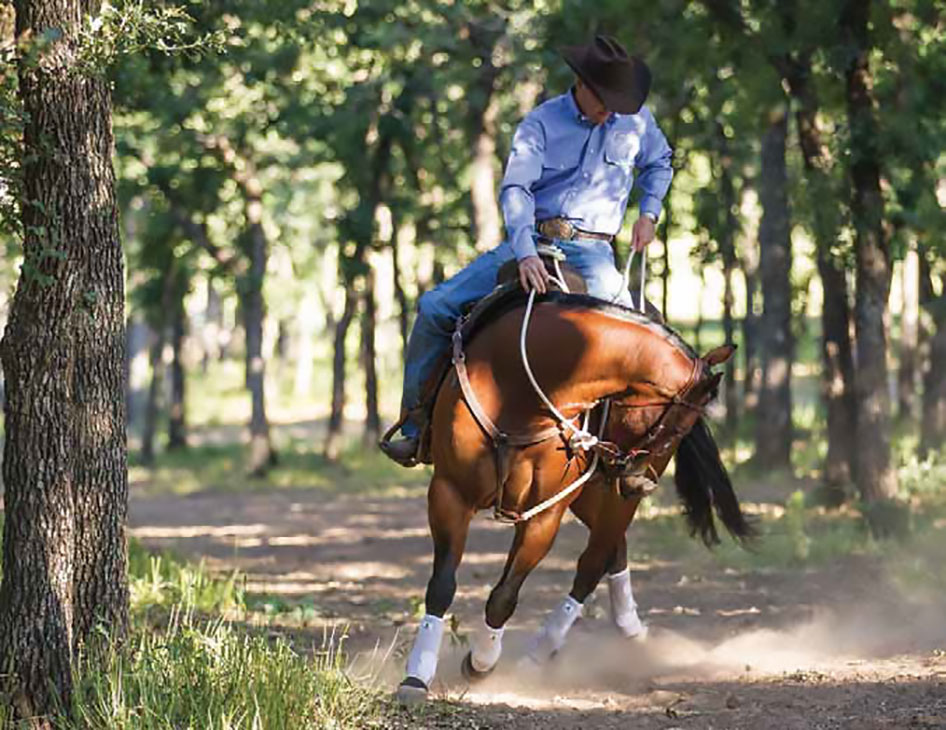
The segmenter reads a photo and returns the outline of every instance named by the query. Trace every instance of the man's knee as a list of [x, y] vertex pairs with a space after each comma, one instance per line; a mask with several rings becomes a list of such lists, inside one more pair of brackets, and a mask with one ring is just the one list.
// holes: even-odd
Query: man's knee
[[450, 308], [440, 292], [435, 289], [424, 293], [418, 300], [418, 319], [422, 320], [427, 325], [444, 332], [452, 332], [453, 319]]

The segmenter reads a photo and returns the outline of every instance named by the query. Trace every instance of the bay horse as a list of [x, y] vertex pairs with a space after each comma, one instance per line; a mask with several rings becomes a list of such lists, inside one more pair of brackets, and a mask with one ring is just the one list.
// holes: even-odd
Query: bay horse
[[[726, 345], [700, 358], [674, 331], [641, 313], [587, 296], [550, 292], [536, 301], [524, 346], [536, 380], [560, 413], [570, 420], [593, 411], [602, 436], [576, 448], [568, 427], [557, 421], [530, 382], [516, 347], [524, 315], [523, 305], [513, 306], [479, 331], [459, 355], [464, 367], [443, 382], [433, 407], [430, 449], [434, 469], [428, 492], [428, 519], [434, 547], [433, 571], [425, 595], [426, 616], [422, 619], [397, 696], [402, 703], [423, 701], [436, 671], [445, 615], [455, 597], [456, 577], [473, 515], [490, 507], [515, 522], [515, 534], [501, 578], [488, 596], [484, 624], [474, 634], [463, 667], [465, 676], [476, 679], [490, 673], [500, 659], [503, 627], [514, 612], [522, 583], [550, 549], [567, 508], [589, 528], [588, 544], [579, 559], [572, 589], [532, 639], [527, 657], [541, 663], [560, 648], [584, 601], [607, 573], [611, 590], [612, 620], [626, 637], [640, 636], [644, 630], [636, 611], [627, 568], [626, 531], [645, 492], [617, 488], [636, 479], [652, 485], [677, 453], [676, 485], [691, 531], [710, 545], [718, 541], [713, 510], [733, 536], [743, 541], [753, 535], [701, 414], [715, 395], [721, 376], [711, 369], [730, 357], [734, 348]], [[489, 425], [495, 424], [507, 434], [553, 434], [499, 451]], [[586, 484], [534, 516], [526, 510], [553, 498], [590, 468], [598, 467]], [[594, 453], [613, 456], [608, 464], [595, 458]], [[611, 403], [606, 417], [600, 404]]]

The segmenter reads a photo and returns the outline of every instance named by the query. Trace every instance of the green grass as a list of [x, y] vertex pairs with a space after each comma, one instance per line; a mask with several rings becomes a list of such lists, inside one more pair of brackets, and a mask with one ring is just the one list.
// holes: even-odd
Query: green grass
[[292, 728], [361, 728], [386, 727], [391, 708], [378, 691], [354, 682], [346, 674], [341, 655], [333, 651], [316, 652], [312, 658], [296, 652], [283, 640], [254, 635], [221, 620], [201, 621], [191, 612], [177, 610], [165, 630], [134, 629], [125, 650], [112, 650], [103, 658], [79, 659], [71, 714], [56, 725], [64, 730], [173, 730], [180, 728], [227, 730], [256, 730]]
[[163, 494], [183, 495], [204, 490], [238, 493], [260, 492], [275, 489], [313, 489], [332, 495], [413, 496], [423, 494], [429, 481], [429, 470], [425, 468], [406, 470], [387, 459], [373, 446], [350, 445], [337, 461], [328, 460], [320, 452], [319, 445], [299, 439], [292, 439], [277, 446], [279, 461], [264, 479], [248, 476], [245, 448], [240, 443], [198, 446], [179, 451], [165, 452], [158, 455], [153, 466], [145, 467], [132, 456], [129, 475], [132, 486], [150, 495]]
[[[70, 709], [53, 720], [56, 730], [244, 730], [388, 727], [396, 710], [374, 681], [354, 681], [346, 671], [344, 654], [339, 650], [345, 636], [299, 652], [283, 638], [252, 627], [254, 612], [263, 607], [245, 596], [240, 575], [215, 576], [202, 565], [186, 563], [170, 553], [153, 555], [133, 540], [129, 549], [129, 583], [131, 599], [131, 629], [124, 642], [103, 641], [94, 643], [107, 649], [77, 658], [74, 667], [74, 692]], [[13, 728], [7, 700], [0, 698], [0, 728]]]

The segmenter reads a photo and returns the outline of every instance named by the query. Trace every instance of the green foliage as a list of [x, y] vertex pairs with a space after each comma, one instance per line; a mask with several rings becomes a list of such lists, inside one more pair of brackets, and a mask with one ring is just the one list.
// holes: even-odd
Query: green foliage
[[87, 16], [78, 36], [78, 67], [86, 74], [101, 74], [111, 68], [120, 57], [150, 51], [168, 54], [186, 54], [193, 57], [207, 52], [223, 50], [223, 37], [218, 31], [195, 36], [193, 19], [183, 6], [156, 4], [138, 0], [116, 0], [115, 4], [106, 1], [97, 16]]

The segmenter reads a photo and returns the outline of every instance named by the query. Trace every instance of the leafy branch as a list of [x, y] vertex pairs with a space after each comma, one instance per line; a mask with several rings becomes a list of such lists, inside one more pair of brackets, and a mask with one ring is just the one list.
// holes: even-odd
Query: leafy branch
[[87, 18], [78, 35], [78, 69], [89, 74], [103, 73], [122, 56], [153, 50], [169, 55], [185, 54], [196, 55], [222, 51], [224, 47], [224, 34], [219, 30], [199, 35], [192, 33], [194, 20], [183, 8], [176, 6], [156, 6], [143, 0], [120, 0], [114, 4], [106, 2], [97, 16]]

